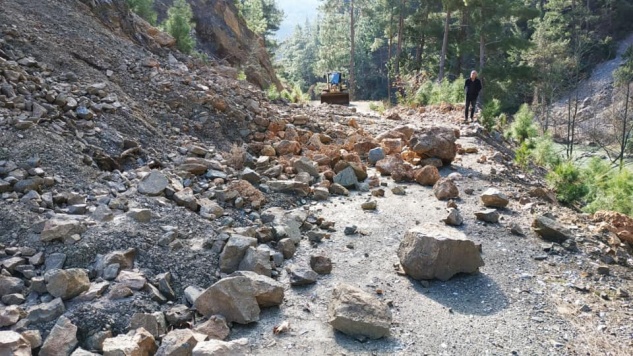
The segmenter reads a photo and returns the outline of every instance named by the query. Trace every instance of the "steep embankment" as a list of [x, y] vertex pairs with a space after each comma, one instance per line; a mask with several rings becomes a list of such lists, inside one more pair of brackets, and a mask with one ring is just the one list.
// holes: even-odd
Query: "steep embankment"
[[[279, 91], [283, 88], [276, 74], [262, 38], [251, 31], [243, 19], [237, 15], [237, 10], [232, 0], [220, 0], [211, 2], [202, 0], [190, 0], [194, 16], [195, 32], [198, 46], [203, 52], [208, 53], [220, 60], [225, 60], [233, 66], [241, 68], [249, 81], [265, 89], [272, 85], [276, 86]], [[165, 18], [167, 10], [174, 0], [156, 0], [156, 7], [159, 11], [159, 20]]]
[[[235, 354], [484, 354], [547, 354], [626, 353], [632, 345], [631, 248], [626, 243], [628, 234], [559, 206], [535, 174], [522, 172], [513, 162], [502, 138], [488, 136], [479, 126], [458, 126], [462, 110], [448, 106], [393, 111], [381, 118], [342, 107], [271, 104], [254, 85], [236, 79], [237, 70], [213, 61], [208, 65], [168, 50], [169, 41], [127, 12], [122, 1], [16, 0], [0, 6], [0, 245], [1, 349], [12, 336], [26, 355], [32, 346], [39, 354], [69, 355], [77, 346], [99, 353], [124, 354], [123, 348], [142, 354], [168, 354], [174, 349], [227, 347]], [[405, 275], [397, 252], [406, 230], [418, 226], [431, 236], [445, 230], [446, 207], [453, 209], [449, 235], [467, 236], [468, 256], [484, 258], [480, 273], [461, 275], [446, 281], [417, 281]], [[340, 309], [370, 320], [368, 324], [351, 322], [356, 338], [335, 331], [331, 324], [334, 287], [342, 283], [366, 292], [357, 309]], [[484, 211], [481, 195], [488, 188], [498, 188], [496, 210]], [[553, 228], [543, 239], [529, 228], [537, 216]], [[436, 269], [460, 267], [463, 259], [437, 260]], [[379, 330], [384, 339], [366, 340], [368, 330]], [[235, 340], [230, 343], [205, 339]]]

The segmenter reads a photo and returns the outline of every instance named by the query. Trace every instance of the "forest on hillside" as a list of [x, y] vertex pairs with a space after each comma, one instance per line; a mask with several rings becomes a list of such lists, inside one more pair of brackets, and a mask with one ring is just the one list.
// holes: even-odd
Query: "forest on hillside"
[[595, 64], [614, 56], [616, 41], [632, 31], [633, 4], [627, 0], [436, 0], [322, 0], [317, 21], [297, 26], [292, 36], [277, 49], [279, 73], [287, 82], [299, 85], [305, 92], [329, 69], [347, 72], [353, 97], [358, 100], [366, 99], [379, 100], [391, 97], [395, 93], [413, 89], [406, 86], [419, 86], [426, 81], [452, 81], [468, 75], [472, 69], [478, 69], [486, 87], [484, 100], [498, 99], [505, 109], [517, 108], [523, 101], [548, 104], [562, 91], [577, 84]]

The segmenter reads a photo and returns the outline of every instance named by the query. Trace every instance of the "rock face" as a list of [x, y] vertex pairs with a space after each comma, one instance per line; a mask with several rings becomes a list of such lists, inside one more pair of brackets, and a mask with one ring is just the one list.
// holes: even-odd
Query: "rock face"
[[497, 189], [493, 188], [489, 188], [481, 195], [481, 199], [484, 205], [484, 206], [492, 208], [505, 208], [509, 203], [508, 197]]
[[398, 257], [405, 272], [414, 279], [439, 279], [445, 281], [458, 273], [475, 273], [484, 263], [474, 242], [466, 238], [464, 234], [457, 230], [439, 226], [428, 224], [424, 226], [417, 226], [407, 232], [398, 249]]
[[558, 222], [545, 216], [538, 216], [534, 221], [532, 226], [535, 232], [545, 240], [558, 243], [562, 243], [569, 239], [573, 240], [573, 236], [570, 230], [566, 228]]
[[332, 299], [328, 307], [329, 323], [337, 330], [354, 337], [363, 338], [378, 339], [388, 335], [390, 326], [392, 321], [392, 313], [388, 306], [369, 294], [355, 287], [343, 284], [336, 286], [333, 292]]
[[224, 316], [228, 322], [236, 322], [242, 324], [247, 324], [259, 320], [260, 307], [268, 307], [282, 304], [284, 293], [284, 289], [282, 284], [268, 277], [251, 272], [242, 271], [234, 274], [217, 282], [206, 290], [196, 299], [195, 306], [198, 311], [206, 316], [211, 316], [217, 314]]
[[[232, 0], [219, 0], [210, 2], [205, 0], [189, 0], [194, 15], [193, 21], [196, 25], [197, 42], [200, 47], [219, 58], [225, 58], [233, 65], [244, 69], [248, 81], [257, 85], [261, 88], [267, 88], [272, 85], [276, 86], [278, 90], [284, 89], [276, 75], [262, 39], [251, 31], [242, 17], [238, 16], [238, 12]], [[162, 21], [166, 16], [166, 11], [173, 2], [172, 0], [157, 0], [155, 8], [159, 10], [159, 20]]]
[[413, 151], [424, 158], [440, 158], [445, 165], [449, 165], [456, 157], [457, 151], [455, 131], [451, 128], [445, 127], [430, 127], [428, 128], [423, 128], [420, 133], [416, 133], [411, 139], [409, 145]]

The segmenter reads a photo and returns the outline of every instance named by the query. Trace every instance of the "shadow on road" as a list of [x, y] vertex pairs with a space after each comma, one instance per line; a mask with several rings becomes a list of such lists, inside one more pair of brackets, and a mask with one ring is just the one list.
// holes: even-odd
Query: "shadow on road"
[[445, 282], [441, 281], [431, 281], [431, 285], [428, 289], [423, 287], [420, 282], [409, 278], [415, 290], [421, 294], [452, 310], [452, 312], [467, 315], [493, 315], [507, 308], [509, 304], [509, 301], [505, 294], [494, 280], [485, 274], [480, 273], [472, 275], [460, 274]]

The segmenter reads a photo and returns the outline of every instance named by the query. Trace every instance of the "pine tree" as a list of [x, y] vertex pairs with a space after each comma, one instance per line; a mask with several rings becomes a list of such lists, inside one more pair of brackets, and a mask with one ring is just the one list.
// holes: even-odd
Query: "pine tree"
[[154, 0], [127, 0], [128, 5], [133, 12], [153, 25], [156, 25], [157, 21], [157, 13], [153, 8], [154, 4]]
[[189, 54], [195, 48], [195, 41], [191, 34], [193, 24], [192, 22], [193, 14], [190, 5], [184, 0], [176, 0], [173, 5], [173, 6], [168, 9], [168, 18], [164, 26], [168, 32], [175, 38], [177, 47], [181, 52]]

